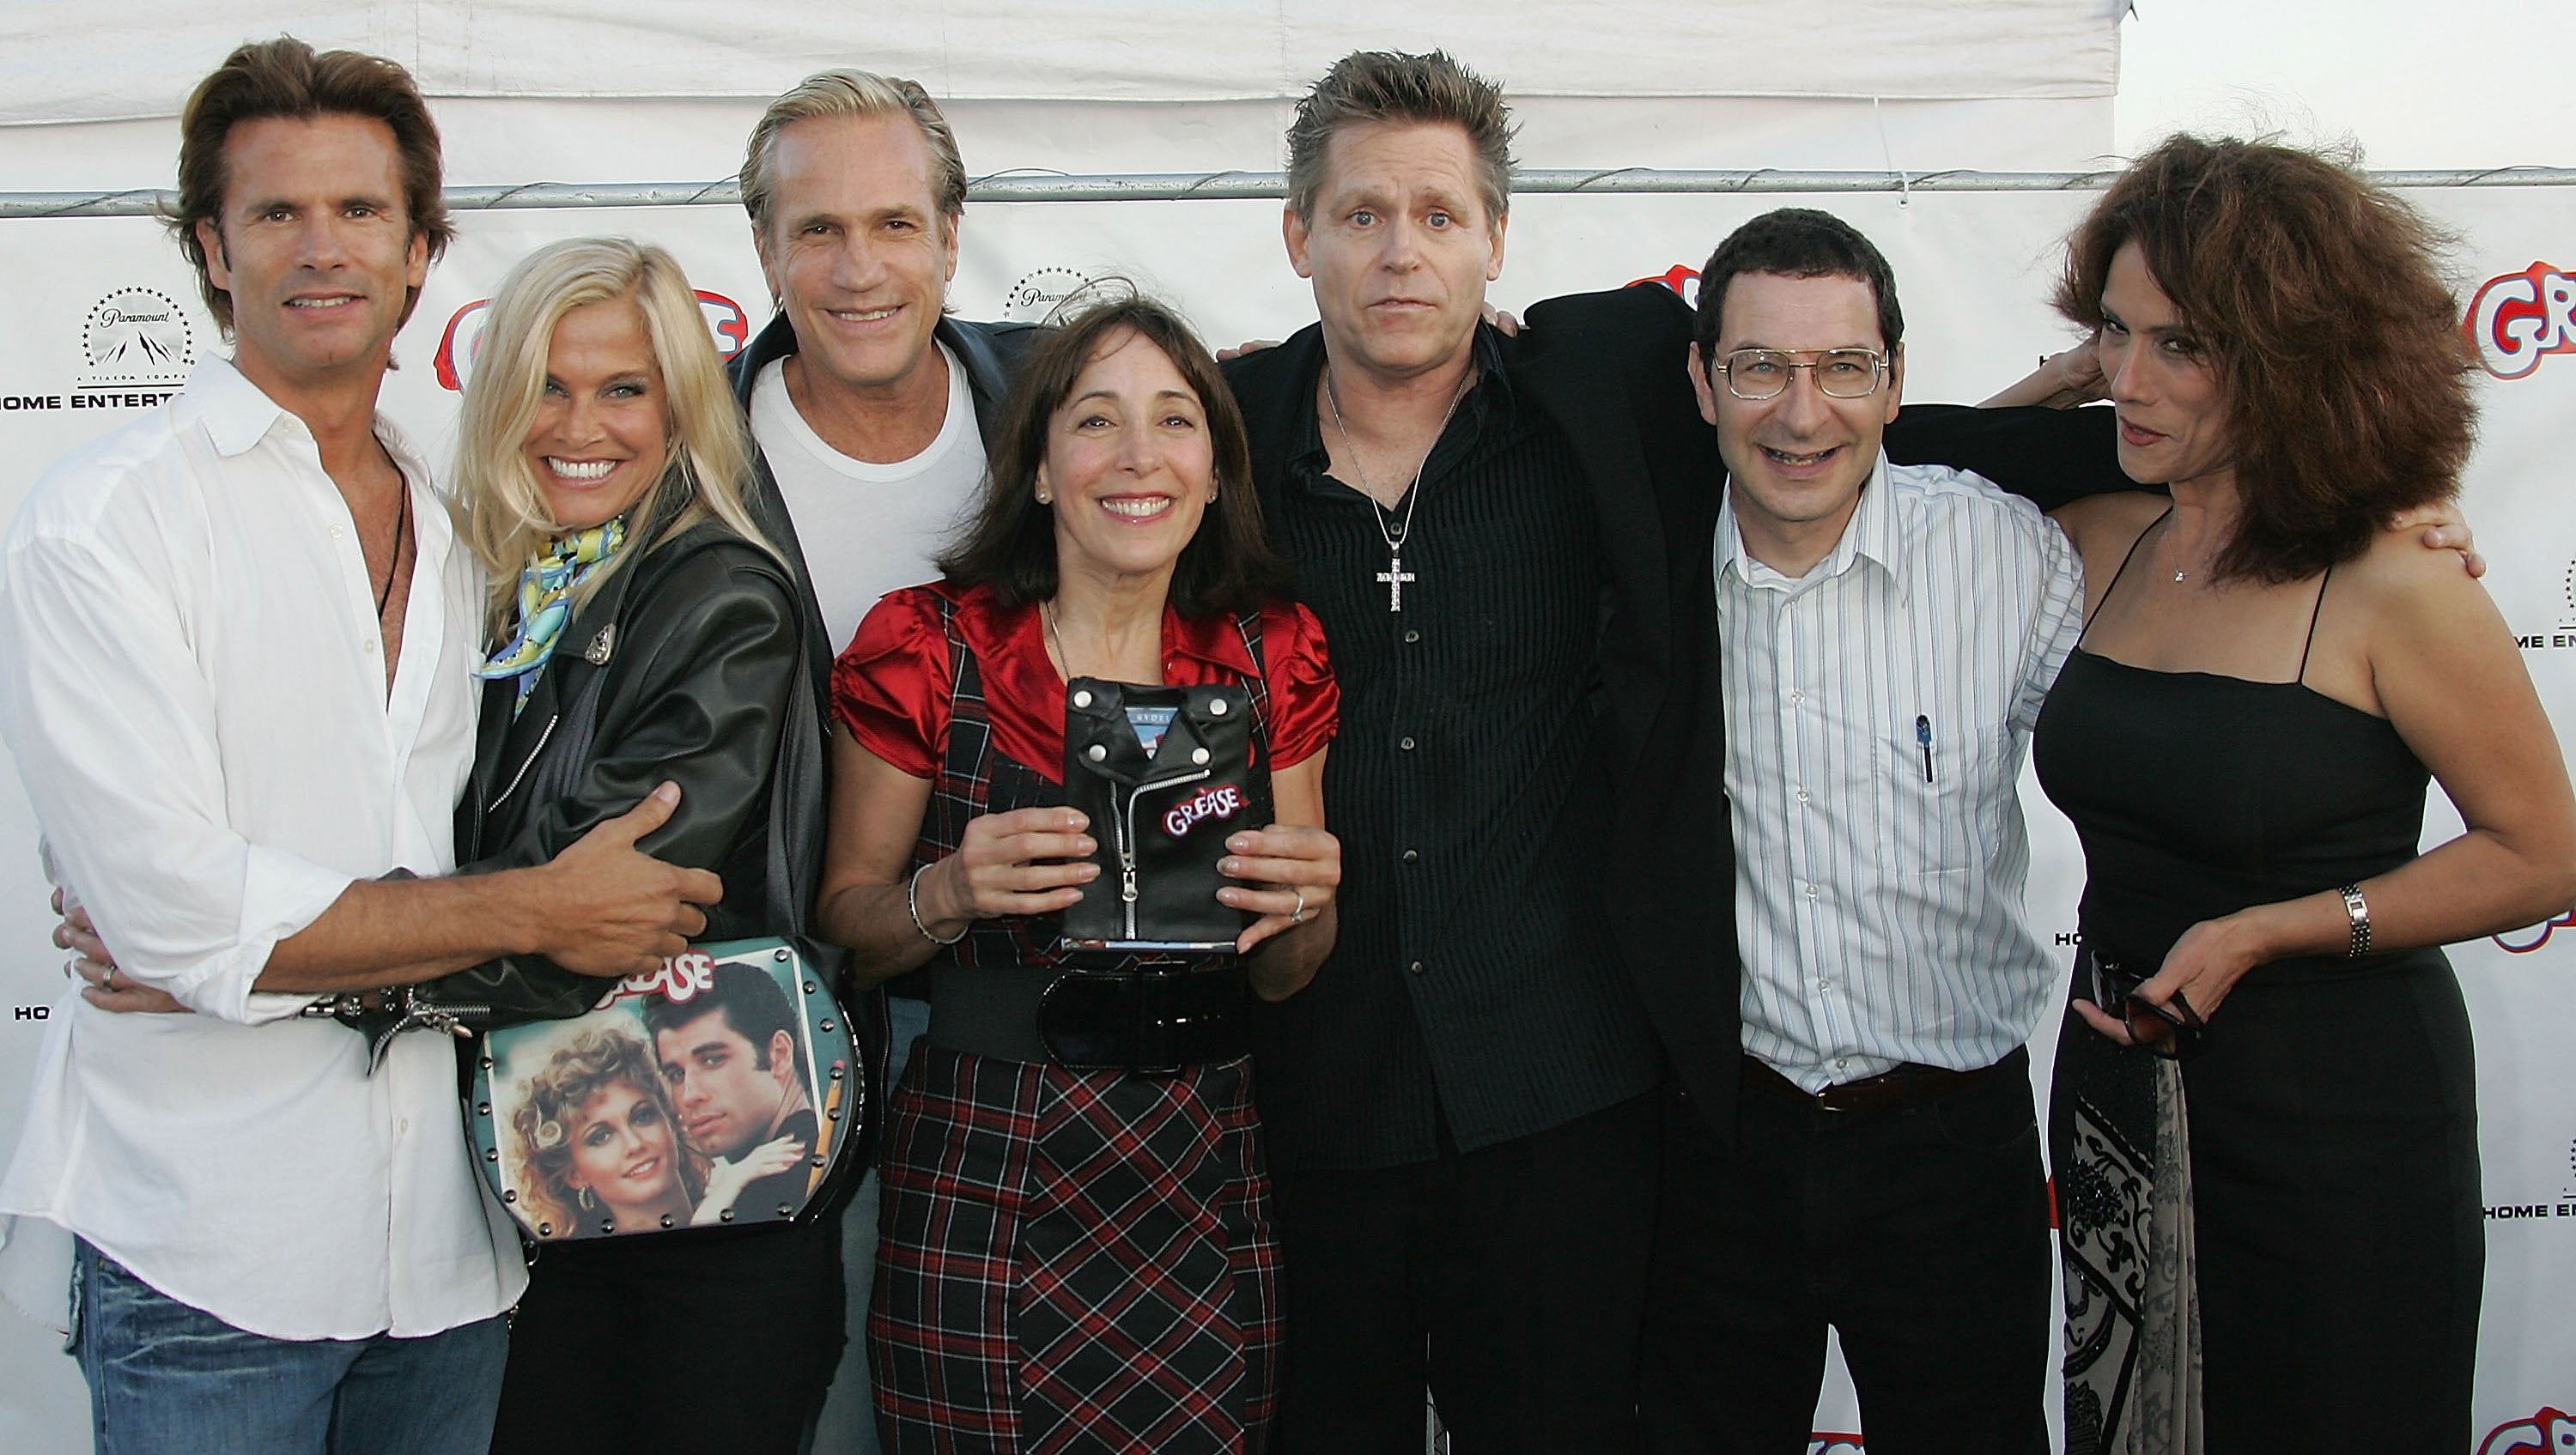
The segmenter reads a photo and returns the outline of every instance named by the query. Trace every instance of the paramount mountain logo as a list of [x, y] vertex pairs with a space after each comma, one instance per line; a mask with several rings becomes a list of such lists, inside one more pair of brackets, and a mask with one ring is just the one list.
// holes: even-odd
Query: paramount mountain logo
[[192, 327], [177, 300], [155, 288], [137, 286], [120, 289], [98, 300], [87, 313], [82, 334], [84, 357], [82, 388], [184, 383], [195, 362]]

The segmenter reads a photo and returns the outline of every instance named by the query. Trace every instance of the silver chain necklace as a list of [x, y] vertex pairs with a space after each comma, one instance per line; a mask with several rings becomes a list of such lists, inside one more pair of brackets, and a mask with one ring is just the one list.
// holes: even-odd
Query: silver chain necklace
[[1405, 492], [1405, 508], [1399, 521], [1377, 499], [1376, 487], [1363, 466], [1340, 411], [1335, 373], [1328, 361], [1325, 372], [1326, 397], [1331, 418], [1370, 505], [1391, 559], [1387, 570], [1375, 574], [1376, 581], [1389, 585], [1389, 612], [1400, 612], [1402, 587], [1418, 578], [1403, 568], [1400, 554], [1411, 533], [1414, 512], [1421, 496], [1420, 481], [1426, 463], [1476, 375], [1472, 364], [1457, 388]]

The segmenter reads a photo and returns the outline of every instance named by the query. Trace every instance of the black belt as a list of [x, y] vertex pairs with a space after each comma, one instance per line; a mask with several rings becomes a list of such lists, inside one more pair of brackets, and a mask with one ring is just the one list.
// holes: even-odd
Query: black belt
[[2024, 1046], [1989, 1066], [1964, 1071], [1906, 1062], [1881, 1074], [1828, 1086], [1822, 1092], [1811, 1093], [1749, 1053], [1741, 1058], [1741, 1083], [1745, 1088], [1787, 1093], [1830, 1112], [1868, 1111], [1912, 1107], [1959, 1091], [2010, 1067], [2027, 1076], [2028, 1054]]
[[1247, 983], [1240, 962], [1229, 961], [1212, 969], [1180, 969], [1101, 974], [1026, 966], [976, 968], [932, 966], [928, 1041], [942, 1049], [1021, 1062], [1050, 1063], [1076, 1070], [1111, 1069], [1167, 1074], [1191, 1066], [1233, 1061], [1248, 1054]]

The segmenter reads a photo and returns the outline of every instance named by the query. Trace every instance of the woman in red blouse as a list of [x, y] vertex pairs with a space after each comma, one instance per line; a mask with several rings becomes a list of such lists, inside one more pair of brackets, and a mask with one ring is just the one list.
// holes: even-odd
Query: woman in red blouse
[[[997, 442], [982, 510], [936, 583], [890, 594], [869, 614], [832, 674], [836, 733], [831, 836], [819, 913], [824, 934], [854, 949], [854, 974], [870, 983], [926, 964], [932, 1024], [895, 1096], [885, 1151], [883, 1233], [868, 1333], [881, 1431], [890, 1452], [1076, 1446], [1183, 1452], [1259, 1450], [1271, 1415], [1279, 1333], [1275, 1249], [1241, 1022], [1247, 994], [1278, 1000], [1301, 989], [1332, 945], [1340, 846], [1323, 828], [1322, 769], [1338, 701], [1317, 621], [1278, 595], [1286, 573], [1263, 539], [1241, 418], [1204, 345], [1164, 306], [1133, 299], [1096, 307], [1032, 350]], [[1065, 683], [1084, 676], [1125, 683], [1246, 686], [1269, 766], [1277, 822], [1229, 835], [1217, 899], [1254, 917], [1230, 955], [1111, 978], [1134, 998], [1110, 1034], [1147, 1022], [1135, 1055], [1190, 1064], [1076, 1069], [1054, 1064], [1038, 1029], [1040, 999], [1068, 973], [1057, 922], [1096, 874], [1090, 825], [1064, 802]]]

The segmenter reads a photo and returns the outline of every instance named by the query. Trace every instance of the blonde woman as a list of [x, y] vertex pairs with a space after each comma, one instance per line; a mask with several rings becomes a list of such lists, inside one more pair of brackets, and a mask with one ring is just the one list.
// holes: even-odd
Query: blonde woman
[[[820, 702], [805, 665], [802, 625], [811, 610], [787, 564], [744, 509], [750, 447], [690, 285], [667, 252], [620, 239], [552, 244], [517, 265], [496, 295], [461, 415], [456, 490], [464, 532], [491, 578], [487, 685], [476, 771], [459, 810], [458, 857], [490, 867], [539, 862], [670, 779], [684, 790], [672, 820], [642, 844], [658, 858], [719, 873], [725, 896], [707, 912], [706, 938], [800, 934], [809, 902], [823, 806]], [[546, 1245], [516, 1317], [494, 1450], [562, 1452], [681, 1448], [792, 1452], [827, 1384], [841, 1344], [842, 1299], [836, 1228], [828, 1222]], [[485, 966], [431, 992], [462, 1001], [491, 992], [534, 1013], [575, 1014], [595, 1000], [598, 987], [536, 960]], [[682, 1372], [653, 1382], [650, 1399], [566, 1401], [565, 1389], [630, 1387], [656, 1369]], [[656, 1067], [667, 1077], [683, 1051], [655, 1047]]]
[[585, 1028], [561, 1045], [524, 1084], [511, 1123], [522, 1175], [517, 1179], [521, 1205], [534, 1220], [567, 1238], [597, 1235], [605, 1223], [622, 1232], [689, 1224], [703, 1180], [703, 1161], [680, 1144], [677, 1116], [651, 1050], [640, 1037], [603, 1028]]

